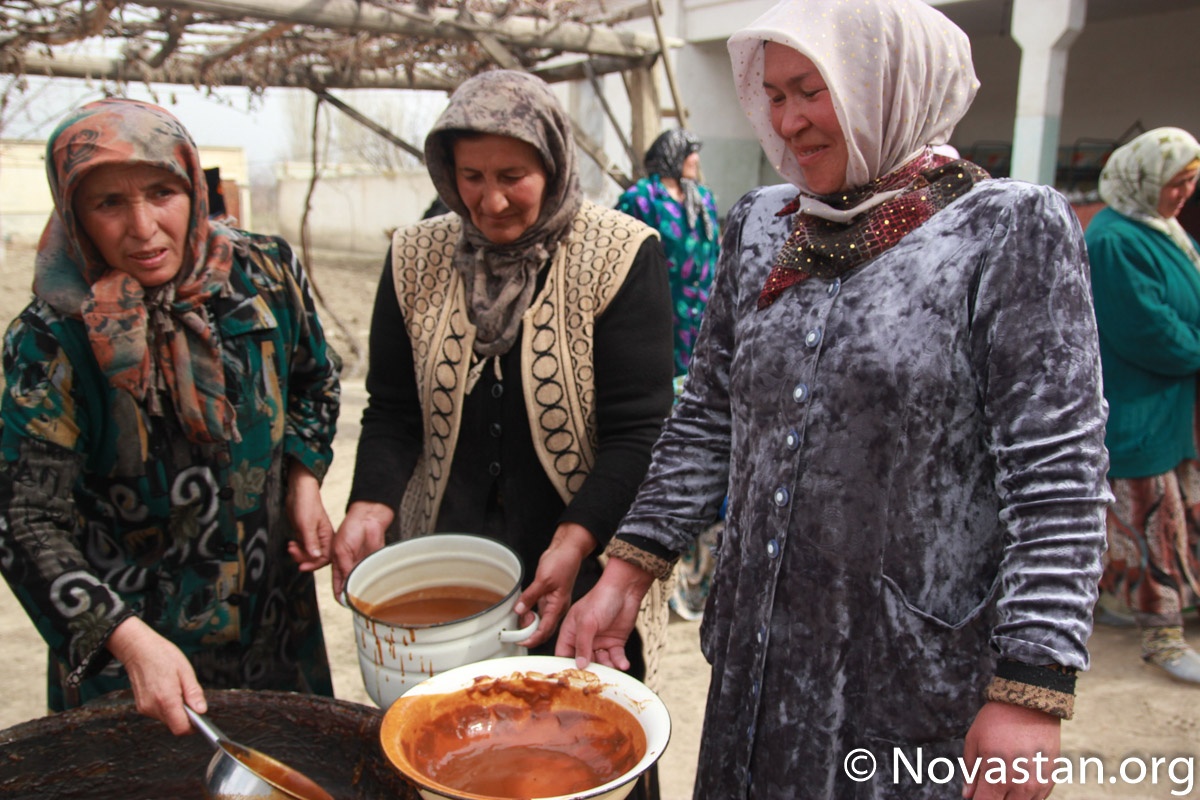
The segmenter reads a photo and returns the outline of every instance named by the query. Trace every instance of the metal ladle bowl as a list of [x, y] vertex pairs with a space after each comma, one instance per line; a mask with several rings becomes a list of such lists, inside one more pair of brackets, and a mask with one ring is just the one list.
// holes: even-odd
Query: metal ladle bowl
[[232, 741], [208, 719], [185, 705], [185, 710], [194, 727], [211, 742], [217, 751], [209, 763], [205, 774], [207, 794], [213, 800], [304, 800], [334, 800], [321, 787], [298, 771], [258, 751]]

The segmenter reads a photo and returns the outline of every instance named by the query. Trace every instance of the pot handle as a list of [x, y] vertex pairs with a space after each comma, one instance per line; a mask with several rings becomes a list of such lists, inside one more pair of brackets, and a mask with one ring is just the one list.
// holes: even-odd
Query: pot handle
[[516, 630], [502, 629], [499, 633], [499, 641], [502, 643], [516, 643], [525, 640], [535, 632], [540, 622], [540, 616], [534, 610], [534, 619], [532, 623], [524, 628]]

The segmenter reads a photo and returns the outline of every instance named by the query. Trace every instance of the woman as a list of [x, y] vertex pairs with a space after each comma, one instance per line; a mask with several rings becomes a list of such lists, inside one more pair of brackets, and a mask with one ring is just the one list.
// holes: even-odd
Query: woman
[[[462, 83], [425, 141], [426, 161], [435, 187], [452, 211], [396, 233], [376, 297], [370, 341], [369, 393], [347, 514], [335, 537], [335, 591], [354, 564], [383, 545], [393, 522], [404, 538], [438, 531], [477, 533], [503, 541], [519, 553], [529, 585], [519, 599], [520, 614], [537, 606], [542, 621], [528, 646], [548, 642], [569, 602], [592, 585], [601, 571], [597, 558], [631, 501], [672, 398], [669, 294], [661, 248], [652, 230], [627, 216], [581, 199], [569, 122], [546, 83], [525, 73], [493, 70]], [[642, 634], [661, 639], [665, 604]]]
[[129, 100], [105, 99], [78, 108], [59, 125], [47, 143], [47, 171], [55, 207], [37, 251], [33, 301], [11, 325], [4, 346], [5, 393], [1, 404], [0, 569], [49, 645], [49, 703], [52, 710], [71, 708], [114, 689], [131, 687], [139, 710], [181, 735], [191, 729], [183, 705], [205, 711], [203, 687], [288, 690], [333, 695], [311, 571], [329, 562], [331, 529], [318, 489], [329, 465], [339, 401], [339, 361], [325, 341], [300, 264], [284, 241], [233, 230], [208, 220], [207, 192], [198, 152], [181, 123], [160, 107]]
[[[645, 154], [644, 166], [648, 176], [639, 180], [622, 194], [617, 205], [618, 209], [646, 223], [659, 232], [667, 258], [674, 325], [674, 360], [676, 393], [681, 389], [709, 294], [719, 251], [719, 227], [715, 202], [710, 190], [699, 184], [701, 140], [694, 134], [683, 129], [671, 129], [659, 135]], [[675, 572], [675, 587], [669, 601], [670, 609], [685, 619], [695, 620], [701, 617], [709, 589], [721, 525], [717, 523], [704, 532], [680, 559]]]
[[1160, 128], [1142, 134], [1113, 153], [1100, 176], [1100, 194], [1108, 206], [1094, 217], [1086, 232], [1104, 376], [1104, 390], [1111, 409], [1105, 440], [1112, 460], [1108, 475], [1117, 502], [1108, 514], [1109, 550], [1102, 587], [1123, 597], [1141, 629], [1142, 659], [1180, 680], [1200, 684], [1200, 656], [1184, 641], [1182, 609], [1195, 603], [1200, 594], [1200, 472], [1196, 444], [1196, 382], [1200, 364], [1200, 250], [1176, 219], [1185, 201], [1194, 193], [1200, 171], [1200, 145], [1191, 134], [1176, 128]]
[[[620, 666], [633, 603], [714, 516], [728, 488], [729, 503], [722, 548], [701, 631], [702, 649], [713, 666], [695, 797], [951, 798], [966, 790], [976, 798], [1045, 798], [1051, 786], [1045, 770], [1022, 783], [1016, 759], [1057, 756], [1060, 719], [1071, 715], [1075, 670], [1084, 668], [1104, 536], [1104, 403], [1081, 231], [1068, 202], [1050, 188], [990, 179], [977, 166], [938, 154], [976, 93], [967, 37], [921, 0], [787, 0], [729, 40], [739, 97], [770, 160], [791, 184], [752, 190], [727, 217], [721, 263], [683, 394], [655, 449], [652, 466], [608, 553], [611, 557], [594, 591], [572, 608], [560, 631], [558, 653]], [[962, 758], [966, 770], [948, 783], [912, 780], [905, 764]], [[998, 758], [1012, 769], [987, 769]]]
[[617, 209], [643, 221], [659, 232], [668, 262], [674, 327], [674, 367], [676, 377], [685, 375], [711, 285], [719, 250], [719, 230], [716, 206], [712, 193], [699, 183], [701, 142], [696, 135], [686, 130], [672, 129], [661, 134], [646, 152], [644, 165], [648, 176], [639, 180], [618, 198]]

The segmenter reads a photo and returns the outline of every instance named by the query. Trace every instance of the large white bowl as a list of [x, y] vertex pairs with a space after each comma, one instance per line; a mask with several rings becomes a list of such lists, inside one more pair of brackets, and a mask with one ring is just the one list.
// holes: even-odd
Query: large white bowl
[[665, 705], [657, 695], [641, 682], [622, 672], [594, 663], [583, 672], [576, 669], [574, 659], [545, 656], [519, 656], [486, 660], [452, 669], [425, 680], [412, 688], [389, 708], [382, 723], [380, 736], [383, 753], [395, 769], [416, 785], [424, 800], [480, 800], [483, 796], [459, 791], [435, 782], [412, 765], [399, 743], [415, 733], [411, 728], [419, 715], [408, 713], [422, 696], [451, 694], [461, 692], [474, 685], [478, 678], [503, 678], [516, 675], [531, 681], [543, 676], [569, 675], [571, 682], [594, 691], [598, 683], [601, 696], [616, 703], [631, 713], [641, 726], [646, 738], [646, 752], [634, 767], [611, 781], [584, 792], [532, 800], [621, 800], [629, 795], [637, 778], [654, 764], [665, 750], [670, 736], [670, 718]]

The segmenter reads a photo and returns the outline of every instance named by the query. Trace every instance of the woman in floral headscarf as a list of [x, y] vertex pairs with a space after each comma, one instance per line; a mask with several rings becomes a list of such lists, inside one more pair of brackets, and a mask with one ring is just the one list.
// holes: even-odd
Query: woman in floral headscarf
[[1105, 439], [1112, 459], [1109, 476], [1117, 502], [1108, 513], [1109, 552], [1102, 586], [1120, 595], [1130, 605], [1141, 630], [1143, 659], [1181, 681], [1200, 684], [1200, 657], [1183, 638], [1182, 609], [1200, 600], [1200, 463], [1197, 459], [1197, 374], [1200, 370], [1200, 249], [1175, 218], [1195, 190], [1200, 172], [1200, 145], [1191, 134], [1176, 128], [1160, 128], [1143, 133], [1113, 153], [1100, 176], [1100, 196], [1109, 205], [1093, 218], [1086, 234], [1104, 374], [1104, 388], [1111, 410]]
[[191, 728], [182, 705], [205, 711], [203, 687], [289, 690], [333, 695], [311, 572], [329, 561], [331, 529], [318, 489], [328, 466], [339, 403], [338, 360], [324, 339], [303, 271], [286, 243], [209, 222], [206, 184], [195, 145], [179, 121], [159, 107], [130, 100], [106, 99], [78, 108], [59, 125], [47, 143], [47, 171], [55, 208], [40, 242], [35, 265], [34, 300], [10, 326], [4, 344], [5, 393], [0, 408], [0, 569], [50, 646], [49, 703], [53, 711], [73, 707], [108, 691], [132, 687], [139, 710], [163, 721], [178, 735]]
[[[1067, 200], [1050, 188], [988, 178], [979, 167], [944, 153], [944, 145], [976, 93], [968, 40], [949, 20], [922, 0], [785, 0], [728, 42], [739, 98], [770, 160], [790, 184], [756, 189], [737, 202], [727, 218], [718, 273], [683, 393], [656, 446], [651, 468], [608, 551], [610, 559], [596, 588], [571, 609], [560, 631], [559, 653], [623, 666], [622, 643], [639, 596], [710, 522], [728, 493], [725, 533], [701, 631], [701, 646], [712, 667], [695, 798], [959, 798], [965, 789], [978, 800], [1042, 800], [1051, 789], [1047, 770], [1022, 781], [1018, 760], [1057, 756], [1060, 718], [1071, 716], [1075, 671], [1088, 665], [1086, 646], [1104, 542], [1103, 515], [1108, 498], [1099, 358], [1081, 230]], [[906, 764], [964, 761], [964, 780], [913, 779]]]

